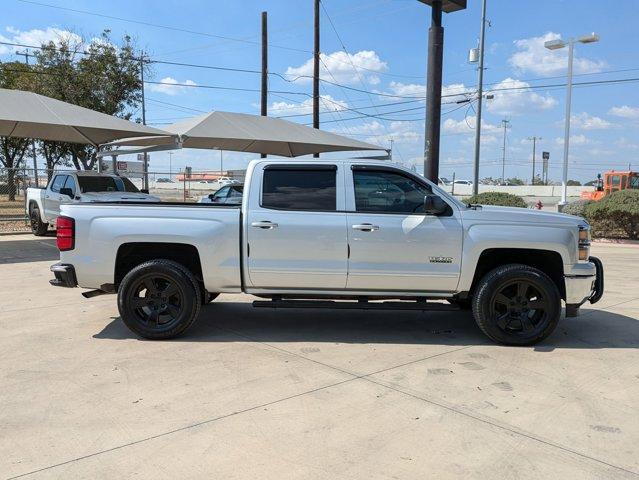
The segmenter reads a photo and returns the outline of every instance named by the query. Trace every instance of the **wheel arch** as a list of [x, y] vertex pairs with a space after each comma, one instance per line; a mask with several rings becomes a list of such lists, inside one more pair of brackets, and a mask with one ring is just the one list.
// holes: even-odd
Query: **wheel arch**
[[191, 272], [203, 289], [203, 277], [200, 257], [198, 249], [194, 245], [183, 243], [161, 242], [128, 242], [120, 245], [117, 251], [114, 269], [114, 284], [116, 288], [120, 284], [127, 273], [137, 266], [147, 261], [161, 259], [170, 260], [180, 264]]
[[521, 248], [487, 248], [482, 251], [478, 259], [470, 288], [466, 294], [471, 296], [477, 285], [484, 275], [497, 267], [508, 264], [521, 264], [538, 269], [546, 274], [554, 282], [558, 289], [562, 299], [566, 299], [566, 292], [565, 288], [563, 259], [560, 253], [552, 250]]

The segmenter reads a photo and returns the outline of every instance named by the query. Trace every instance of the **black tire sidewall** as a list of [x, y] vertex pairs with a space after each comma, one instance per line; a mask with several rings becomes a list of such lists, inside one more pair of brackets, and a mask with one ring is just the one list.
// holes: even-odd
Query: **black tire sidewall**
[[[193, 323], [199, 313], [201, 299], [199, 289], [196, 281], [192, 274], [183, 266], [175, 262], [167, 260], [154, 260], [143, 263], [131, 270], [123, 279], [118, 289], [118, 309], [123, 322], [135, 333], [145, 338], [157, 340], [173, 338], [185, 332]], [[159, 274], [170, 278], [178, 286], [182, 299], [182, 307], [176, 323], [151, 327], [147, 323], [140, 319], [131, 305], [131, 301], [135, 293], [133, 288], [140, 279], [150, 274]]]
[[[39, 207], [33, 206], [30, 211], [30, 224], [32, 232], [35, 236], [41, 236], [45, 234], [48, 228], [48, 224], [43, 223], [40, 215]], [[34, 227], [33, 221], [34, 217], [38, 225]]]
[[[508, 345], [533, 345], [548, 337], [555, 329], [561, 317], [561, 298], [560, 293], [556, 285], [546, 274], [539, 270], [525, 265], [512, 264], [496, 268], [484, 276], [478, 286], [473, 299], [473, 313], [477, 324], [488, 337], [497, 342]], [[495, 291], [500, 290], [502, 286], [517, 279], [523, 279], [529, 281], [544, 295], [549, 299], [550, 307], [545, 327], [540, 332], [525, 336], [517, 334], [509, 334], [498, 327], [491, 318], [490, 313], [492, 296]]]

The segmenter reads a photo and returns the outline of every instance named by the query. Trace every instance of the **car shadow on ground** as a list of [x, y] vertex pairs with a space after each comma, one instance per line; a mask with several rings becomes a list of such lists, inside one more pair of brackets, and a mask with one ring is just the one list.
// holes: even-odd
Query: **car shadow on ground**
[[56, 245], [56, 238], [43, 238], [36, 239], [14, 240], [4, 241], [0, 242], [0, 264], [24, 263], [51, 260], [59, 260], [60, 255]]
[[[182, 336], [168, 341], [183, 342], [221, 342], [248, 341], [269, 343], [286, 342], [315, 342], [381, 344], [483, 345], [492, 343], [477, 327], [470, 312], [435, 312], [308, 309], [264, 309], [253, 308], [250, 303], [215, 302], [204, 307], [194, 325]], [[552, 351], [557, 348], [639, 348], [639, 321], [629, 316], [596, 310], [585, 310], [580, 317], [562, 319], [557, 329], [548, 339], [532, 348], [540, 352]], [[136, 339], [140, 338], [126, 327], [119, 317], [115, 317], [103, 330], [93, 337], [100, 339]]]

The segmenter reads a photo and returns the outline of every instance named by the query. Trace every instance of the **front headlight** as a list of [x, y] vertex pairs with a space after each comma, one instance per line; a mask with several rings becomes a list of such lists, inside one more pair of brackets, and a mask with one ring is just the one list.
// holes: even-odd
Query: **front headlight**
[[589, 260], [589, 253], [591, 236], [590, 235], [590, 227], [587, 225], [579, 225], [578, 240], [578, 257], [579, 261], [585, 262]]

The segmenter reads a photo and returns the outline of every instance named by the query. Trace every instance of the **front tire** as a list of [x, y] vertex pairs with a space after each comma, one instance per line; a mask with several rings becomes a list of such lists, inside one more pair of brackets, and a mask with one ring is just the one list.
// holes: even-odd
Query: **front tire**
[[42, 236], [46, 235], [48, 228], [48, 223], [42, 222], [42, 221], [38, 206], [35, 205], [30, 208], [30, 224], [32, 232], [35, 236]]
[[497, 342], [508, 345], [530, 345], [538, 343], [549, 336], [557, 326], [561, 315], [561, 296], [555, 283], [543, 272], [535, 268], [519, 264], [510, 264], [495, 268], [483, 277], [477, 287], [473, 300], [473, 313], [477, 324], [488, 337]]
[[145, 338], [157, 340], [173, 338], [183, 333], [193, 324], [199, 313], [201, 304], [201, 292], [196, 279], [190, 271], [180, 264], [173, 261], [160, 259], [146, 262], [134, 268], [125, 276], [118, 289], [118, 307], [121, 318], [130, 330]]

